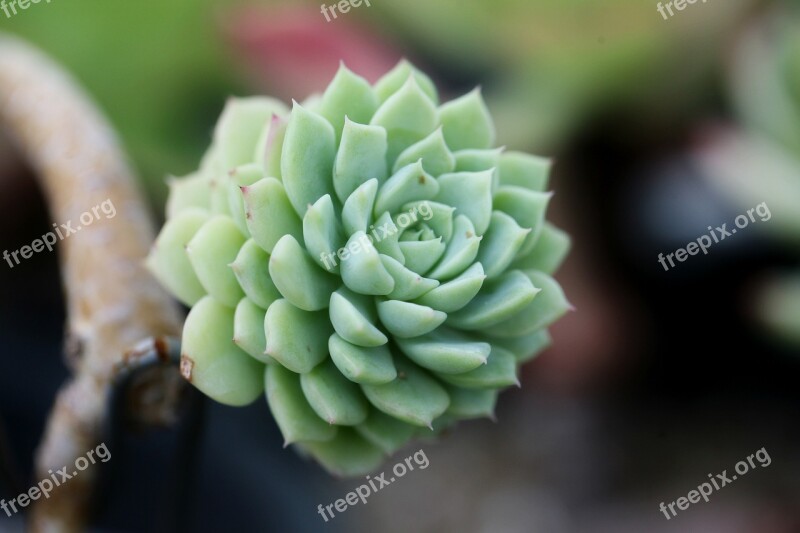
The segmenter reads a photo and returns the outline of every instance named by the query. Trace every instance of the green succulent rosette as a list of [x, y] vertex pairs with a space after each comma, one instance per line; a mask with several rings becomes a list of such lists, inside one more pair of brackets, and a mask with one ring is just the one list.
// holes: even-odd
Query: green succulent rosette
[[230, 99], [214, 132], [213, 142], [197, 173], [171, 181], [166, 222], [147, 261], [150, 270], [177, 298], [190, 307], [182, 338], [182, 374], [207, 396], [227, 405], [248, 405], [264, 393], [283, 436], [337, 475], [357, 475], [371, 470], [410, 439], [446, 428], [460, 420], [492, 415], [499, 390], [518, 383], [517, 368], [550, 344], [547, 328], [570, 307], [558, 283], [551, 276], [570, 248], [568, 235], [545, 221], [549, 160], [493, 147], [495, 127], [478, 89], [440, 106], [436, 89], [428, 77], [404, 61], [373, 85], [342, 66], [324, 93], [290, 109], [278, 100], [263, 98]]

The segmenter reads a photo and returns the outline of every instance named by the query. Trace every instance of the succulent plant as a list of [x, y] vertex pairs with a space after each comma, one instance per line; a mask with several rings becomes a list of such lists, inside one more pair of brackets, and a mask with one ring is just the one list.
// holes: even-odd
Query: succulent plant
[[518, 383], [517, 368], [550, 344], [546, 328], [570, 307], [558, 283], [550, 276], [566, 255], [570, 238], [545, 220], [549, 160], [493, 147], [494, 126], [478, 89], [440, 106], [435, 88], [428, 77], [404, 60], [373, 86], [343, 66], [323, 93], [289, 109], [283, 103], [264, 97], [229, 100], [215, 130], [212, 144], [197, 173], [171, 181], [166, 222], [147, 261], [152, 272], [179, 299], [190, 307], [182, 338], [182, 372], [201, 392], [226, 405], [246, 405], [264, 393], [287, 444], [293, 443], [337, 475], [356, 475], [370, 470], [412, 438], [442, 430], [463, 419], [492, 416], [499, 390]]
[[[728, 87], [740, 127], [723, 133], [717, 132], [713, 143], [705, 142], [703, 149], [698, 151], [698, 160], [711, 184], [735, 205], [744, 210], [759, 202], [767, 204], [774, 215], [762, 228], [795, 257], [800, 257], [800, 212], [798, 205], [800, 188], [800, 6], [779, 6], [758, 19], [740, 36], [730, 63]], [[800, 346], [800, 270], [765, 273], [755, 289], [755, 304], [750, 307], [756, 318], [776, 340], [796, 349]], [[759, 180], [751, 179], [757, 173]]]

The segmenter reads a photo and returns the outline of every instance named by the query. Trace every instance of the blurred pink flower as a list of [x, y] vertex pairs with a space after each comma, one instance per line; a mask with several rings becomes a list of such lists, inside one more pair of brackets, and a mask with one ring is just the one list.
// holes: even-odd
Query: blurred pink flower
[[294, 98], [298, 100], [327, 85], [335, 74], [341, 60], [353, 71], [373, 82], [395, 65], [403, 54], [385, 39], [365, 26], [351, 13], [328, 22], [319, 11], [303, 7], [280, 7], [264, 8], [248, 7], [234, 10], [229, 16], [224, 29], [224, 36], [232, 44], [236, 58], [241, 58], [244, 67], [255, 79], [255, 83], [266, 92], [285, 99]]

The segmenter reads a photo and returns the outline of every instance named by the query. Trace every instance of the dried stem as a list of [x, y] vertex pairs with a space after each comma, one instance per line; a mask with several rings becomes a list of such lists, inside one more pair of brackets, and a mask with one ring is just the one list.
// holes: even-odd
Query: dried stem
[[[75, 460], [97, 445], [107, 408], [108, 389], [129, 348], [145, 338], [179, 333], [181, 321], [180, 310], [143, 268], [142, 262], [154, 237], [154, 228], [121, 149], [109, 124], [80, 88], [57, 64], [19, 40], [0, 35], [0, 125], [9, 131], [11, 139], [36, 172], [48, 202], [52, 220], [83, 228], [59, 243], [63, 281], [68, 304], [68, 343], [74, 376], [59, 392], [37, 454], [37, 480], [49, 477], [48, 471], [68, 467], [71, 472]], [[38, 499], [32, 511], [32, 531], [77, 531], [84, 528], [95, 474], [93, 466], [58, 488], [48, 499]], [[80, 216], [109, 198], [117, 212], [112, 218], [96, 217], [92, 225], [80, 224]]]

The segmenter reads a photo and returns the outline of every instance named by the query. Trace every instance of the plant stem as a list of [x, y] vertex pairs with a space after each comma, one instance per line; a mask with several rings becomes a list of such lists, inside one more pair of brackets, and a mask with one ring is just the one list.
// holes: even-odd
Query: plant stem
[[[37, 479], [49, 478], [48, 470], [73, 469], [75, 459], [97, 446], [107, 409], [108, 390], [128, 349], [143, 338], [179, 334], [182, 318], [179, 309], [144, 268], [142, 262], [154, 238], [154, 228], [125, 157], [108, 122], [74, 80], [49, 58], [17, 39], [0, 35], [0, 125], [8, 130], [13, 143], [35, 171], [45, 195], [52, 218], [59, 222], [73, 221], [73, 226], [82, 225], [82, 229], [61, 241], [58, 245], [67, 302], [69, 360], [74, 375], [59, 391], [37, 453]], [[31, 531], [77, 531], [85, 529], [92, 486], [98, 466], [87, 469], [55, 490], [48, 499], [37, 499], [31, 513]], [[97, 217], [91, 225], [79, 224], [80, 215], [110, 199], [117, 213], [111, 218]]]

